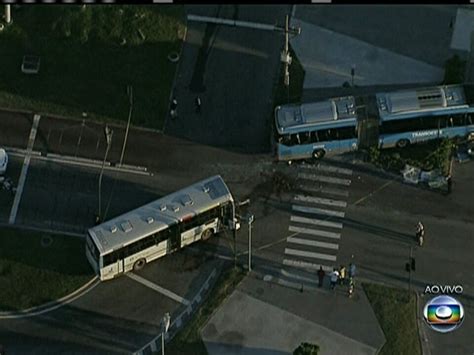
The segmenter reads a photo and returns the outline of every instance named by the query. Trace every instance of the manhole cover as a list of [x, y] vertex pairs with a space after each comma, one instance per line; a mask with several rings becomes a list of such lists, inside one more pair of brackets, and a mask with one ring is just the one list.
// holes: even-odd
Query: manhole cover
[[47, 248], [45, 247], [49, 247], [53, 242], [53, 238], [51, 236], [47, 235], [46, 235], [41, 238], [41, 246]]

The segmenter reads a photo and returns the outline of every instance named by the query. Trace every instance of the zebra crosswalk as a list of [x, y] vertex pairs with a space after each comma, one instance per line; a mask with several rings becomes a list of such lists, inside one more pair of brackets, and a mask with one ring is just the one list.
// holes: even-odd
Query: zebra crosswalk
[[298, 182], [299, 192], [293, 197], [290, 220], [288, 228], [290, 234], [286, 240], [283, 263], [278, 282], [283, 285], [310, 288], [316, 286], [315, 272], [321, 268], [326, 272], [331, 272], [337, 264], [337, 258], [344, 225], [345, 211], [349, 194], [348, 188], [351, 184], [352, 170], [321, 163], [317, 165], [298, 165]]

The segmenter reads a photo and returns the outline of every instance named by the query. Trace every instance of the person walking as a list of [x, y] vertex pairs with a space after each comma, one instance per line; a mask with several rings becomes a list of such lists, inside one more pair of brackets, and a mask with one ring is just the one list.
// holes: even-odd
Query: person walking
[[173, 97], [170, 107], [170, 114], [173, 119], [177, 117], [177, 110], [178, 102], [176, 98], [177, 97]]
[[317, 273], [318, 277], [318, 287], [322, 287], [323, 285], [325, 275], [325, 271], [321, 268], [323, 267], [321, 265], [320, 268]]
[[334, 290], [337, 283], [338, 283], [339, 277], [339, 273], [336, 268], [333, 268], [333, 271], [330, 276], [331, 289]]
[[339, 278], [341, 286], [342, 285], [346, 284], [345, 283], [346, 275], [346, 269], [344, 265], [341, 265], [339, 271], [340, 278]]
[[198, 95], [195, 99], [195, 112], [198, 114], [202, 113], [201, 112], [201, 100], [199, 96]]
[[356, 268], [355, 264], [351, 262], [349, 266], [348, 274], [349, 278], [350, 283], [351, 282], [355, 276], [356, 272]]
[[450, 173], [447, 177], [446, 181], [447, 183], [447, 193], [450, 194], [452, 190], [452, 177]]

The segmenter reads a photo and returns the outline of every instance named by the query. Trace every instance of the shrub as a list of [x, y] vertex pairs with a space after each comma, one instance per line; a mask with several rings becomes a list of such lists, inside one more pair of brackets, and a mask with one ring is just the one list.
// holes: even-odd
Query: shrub
[[293, 355], [318, 355], [320, 349], [318, 345], [308, 343], [304, 342], [299, 347], [294, 350]]

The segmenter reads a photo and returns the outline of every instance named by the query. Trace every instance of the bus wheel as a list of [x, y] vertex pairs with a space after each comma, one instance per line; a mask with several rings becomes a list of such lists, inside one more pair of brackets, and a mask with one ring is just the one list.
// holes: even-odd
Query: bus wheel
[[133, 270], [136, 271], [143, 269], [144, 265], [145, 267], [146, 261], [144, 258], [142, 258], [140, 259], [135, 262], [133, 266]]
[[399, 148], [403, 148], [407, 147], [410, 143], [407, 139], [402, 139], [398, 141], [397, 140], [396, 146]]
[[206, 241], [210, 239], [213, 235], [214, 234], [212, 230], [211, 229], [207, 229], [202, 233], [201, 237], [203, 241]]
[[315, 160], [319, 160], [323, 158], [325, 154], [325, 151], [320, 149], [319, 150], [315, 150], [312, 155], [313, 159]]

